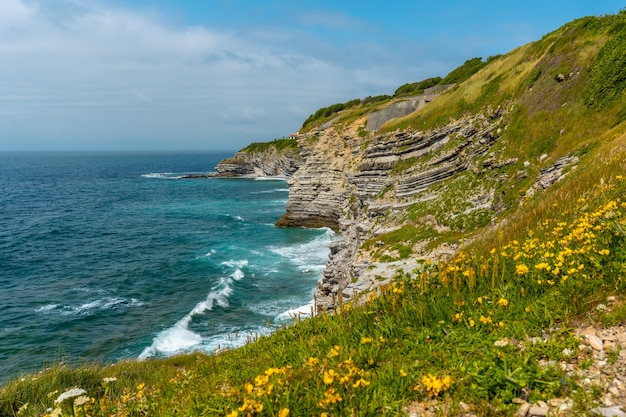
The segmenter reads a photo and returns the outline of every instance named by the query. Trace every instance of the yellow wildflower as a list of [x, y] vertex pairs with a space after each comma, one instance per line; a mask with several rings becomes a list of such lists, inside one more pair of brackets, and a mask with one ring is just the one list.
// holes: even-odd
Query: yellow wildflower
[[529, 268], [524, 264], [520, 264], [516, 265], [516, 274], [521, 275], [523, 275], [529, 272]]
[[290, 413], [290, 410], [287, 408], [282, 408], [278, 414], [278, 417], [288, 417]]
[[313, 357], [309, 357], [305, 365], [311, 367], [313, 367], [319, 363], [319, 361], [317, 358]]
[[370, 385], [370, 382], [365, 380], [362, 378], [358, 379], [353, 385], [353, 388], [357, 388], [361, 386], [364, 387]]
[[400, 375], [403, 377], [409, 376], [407, 375], [409, 374], [402, 369], [400, 369]]
[[474, 327], [475, 325], [475, 320], [474, 322], [473, 318], [470, 317], [468, 320], [468, 322], [470, 326], [470, 327]]
[[372, 343], [373, 339], [372, 337], [362, 337], [361, 340], [361, 344], [367, 344]]
[[335, 379], [339, 377], [338, 376], [333, 369], [328, 370], [330, 371], [324, 372], [323, 379], [324, 383], [327, 385], [328, 385], [332, 384]]
[[598, 250], [598, 254], [602, 255], [600, 256], [605, 256], [609, 254], [611, 252], [607, 249], [603, 249], [599, 251]]
[[498, 301], [498, 305], [505, 307], [508, 306], [509, 303], [507, 299], [503, 298], [500, 298]]

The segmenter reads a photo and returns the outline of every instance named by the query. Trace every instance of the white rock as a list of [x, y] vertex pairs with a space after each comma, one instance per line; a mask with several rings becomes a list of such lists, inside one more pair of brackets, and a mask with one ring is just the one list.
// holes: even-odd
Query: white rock
[[603, 350], [603, 343], [601, 339], [598, 336], [594, 335], [590, 335], [589, 334], [588, 339], [589, 344], [594, 350], [601, 351]]
[[546, 408], [538, 406], [534, 405], [536, 406], [531, 406], [529, 410], [527, 415], [533, 417], [546, 417], [549, 411], [549, 408], [546, 407]]
[[614, 406], [612, 407], [598, 407], [591, 410], [590, 409], [591, 413], [604, 417], [626, 417], [626, 413], [622, 412], [621, 406]]

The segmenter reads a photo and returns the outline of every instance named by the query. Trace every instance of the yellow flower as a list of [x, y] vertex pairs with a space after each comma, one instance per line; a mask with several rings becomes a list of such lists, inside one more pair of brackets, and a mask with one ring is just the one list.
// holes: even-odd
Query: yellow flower
[[492, 321], [491, 317], [485, 317], [481, 315], [480, 319], [479, 319], [482, 324], [487, 324], [492, 322]]
[[367, 344], [372, 343], [373, 339], [372, 337], [362, 337], [361, 340], [361, 344]]
[[370, 382], [365, 380], [362, 378], [358, 379], [353, 385], [353, 388], [357, 388], [361, 386], [364, 387], [370, 385]]
[[530, 306], [526, 306], [525, 308], [525, 312], [528, 313], [532, 310], [531, 309]]
[[598, 250], [598, 254], [603, 255], [601, 256], [605, 256], [609, 254], [611, 252], [607, 249], [603, 249], [599, 251]]
[[290, 413], [290, 410], [288, 408], [285, 408], [281, 409], [278, 415], [278, 417], [288, 417]]
[[335, 345], [329, 352], [328, 356], [330, 357], [334, 357], [339, 355], [340, 350], [340, 346], [339, 345]]
[[403, 377], [405, 377], [409, 374], [406, 372], [402, 369], [400, 369], [400, 375]]
[[470, 326], [470, 327], [474, 327], [475, 325], [475, 320], [474, 322], [473, 318], [470, 317], [468, 320], [468, 322]]
[[521, 275], [523, 275], [529, 272], [529, 268], [524, 264], [520, 264], [516, 265], [516, 274]]
[[323, 379], [324, 383], [327, 385], [329, 385], [333, 383], [333, 382], [338, 376], [333, 369], [328, 370], [330, 371], [324, 372]]
[[504, 298], [500, 298], [498, 301], [498, 303], [499, 305], [504, 307], [508, 306], [508, 300]]
[[306, 363], [306, 366], [312, 367], [318, 364], [319, 362], [320, 361], [316, 358], [314, 357], [309, 357]]
[[478, 297], [476, 301], [480, 304], [482, 304], [483, 300], [482, 297]]
[[545, 262], [541, 262], [541, 263], [535, 265], [535, 268], [539, 270], [547, 269], [549, 272], [550, 268], [549, 264]]
[[235, 410], [232, 411], [232, 412], [226, 415], [226, 417], [236, 417], [238, 416], [238, 412]]

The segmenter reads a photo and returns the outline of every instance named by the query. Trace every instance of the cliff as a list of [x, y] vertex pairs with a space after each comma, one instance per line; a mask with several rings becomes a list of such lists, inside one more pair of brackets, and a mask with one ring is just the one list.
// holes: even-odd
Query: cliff
[[238, 152], [231, 158], [221, 161], [215, 168], [215, 173], [211, 176], [222, 177], [267, 177], [288, 178], [296, 172], [302, 163], [302, 159], [295, 139], [280, 139], [272, 142], [262, 143], [254, 143]]

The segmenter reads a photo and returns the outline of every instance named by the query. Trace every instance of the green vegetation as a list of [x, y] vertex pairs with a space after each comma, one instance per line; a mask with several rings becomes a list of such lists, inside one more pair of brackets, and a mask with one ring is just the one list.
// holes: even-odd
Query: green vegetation
[[395, 92], [393, 96], [398, 97], [413, 96], [423, 94], [425, 89], [441, 84], [442, 78], [440, 77], [433, 77], [435, 78], [430, 78], [417, 82], [413, 83], [405, 84], [399, 87]]
[[277, 151], [293, 150], [294, 151], [299, 152], [298, 144], [296, 139], [292, 138], [276, 139], [274, 141], [266, 142], [254, 142], [250, 144], [246, 147], [242, 149], [243, 152], [252, 153], [257, 153], [266, 152], [269, 148], [273, 148]]
[[[626, 23], [623, 19], [613, 22], [607, 30], [613, 35], [600, 51], [590, 68], [590, 83], [586, 95], [587, 104], [592, 107], [600, 109], [604, 109], [614, 102], [621, 96], [626, 88]], [[621, 14], [626, 17], [626, 11], [622, 11]]]
[[468, 60], [462, 65], [451, 72], [441, 81], [441, 84], [451, 84], [463, 82], [469, 78], [474, 74], [484, 67], [487, 63], [483, 61], [481, 57], [477, 57]]
[[[397, 273], [392, 284], [383, 288], [377, 296], [364, 294], [362, 306], [340, 303], [335, 314], [325, 314], [293, 324], [244, 347], [212, 355], [196, 354], [143, 362], [125, 362], [110, 366], [85, 365], [74, 368], [61, 364], [43, 372], [10, 382], [0, 392], [0, 414], [7, 415], [33, 415], [131, 415], [271, 415], [358, 415], [362, 416], [401, 415], [405, 406], [414, 401], [437, 401], [449, 405], [447, 415], [461, 414], [458, 401], [466, 402], [477, 415], [512, 415], [518, 406], [510, 401], [526, 389], [532, 401], [561, 397], [582, 386], [558, 366], [559, 361], [571, 361], [563, 349], [582, 355], [568, 322], [590, 311], [597, 301], [596, 294], [626, 296], [626, 201], [626, 181], [622, 175], [626, 168], [626, 135], [622, 134], [617, 142], [603, 148], [614, 151], [605, 159], [600, 158], [578, 177], [520, 216], [494, 236], [494, 246], [482, 239], [446, 263], [434, 264], [426, 262], [411, 274]], [[579, 391], [573, 411], [578, 414], [600, 393]], [[609, 315], [598, 316], [616, 324], [626, 319], [626, 309], [619, 306]], [[55, 403], [61, 394], [73, 388], [84, 390], [79, 396]], [[561, 201], [563, 192], [569, 194], [572, 203], [565, 208], [551, 203]], [[534, 226], [519, 234], [514, 230], [528, 223]]]

